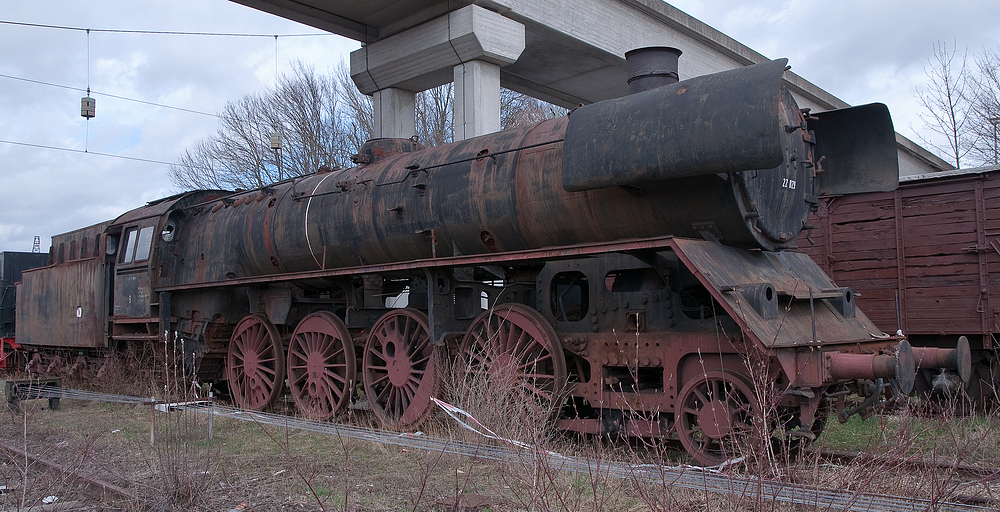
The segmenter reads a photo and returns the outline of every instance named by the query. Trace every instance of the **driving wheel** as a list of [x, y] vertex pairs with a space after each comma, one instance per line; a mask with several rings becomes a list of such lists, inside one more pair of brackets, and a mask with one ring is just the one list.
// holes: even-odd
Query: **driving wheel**
[[349, 404], [356, 371], [356, 358], [351, 334], [342, 320], [330, 311], [320, 311], [308, 315], [299, 322], [289, 342], [287, 361], [287, 372], [290, 391], [297, 405], [304, 414], [313, 419], [328, 420]]
[[438, 395], [443, 364], [443, 358], [438, 348], [431, 345], [430, 341], [427, 316], [422, 312], [409, 308], [393, 310], [383, 315], [371, 328], [363, 353], [362, 376], [365, 394], [371, 410], [387, 426], [408, 429], [418, 426], [429, 417], [434, 409], [430, 397]]
[[265, 316], [254, 314], [242, 319], [233, 332], [228, 348], [227, 369], [230, 391], [236, 404], [240, 407], [253, 410], [262, 410], [275, 403], [284, 386], [285, 372], [284, 350], [276, 327]]
[[517, 382], [526, 396], [533, 400], [540, 408], [555, 414], [557, 395], [565, 388], [567, 377], [565, 356], [554, 329], [538, 312], [522, 304], [509, 303], [497, 306], [481, 314], [473, 323], [467, 331], [460, 348], [460, 356], [465, 370], [473, 376], [487, 377], [497, 382]]

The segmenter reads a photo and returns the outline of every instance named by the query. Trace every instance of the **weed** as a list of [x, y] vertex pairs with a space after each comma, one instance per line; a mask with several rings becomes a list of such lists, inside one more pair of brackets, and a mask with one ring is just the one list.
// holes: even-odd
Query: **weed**
[[[149, 408], [65, 401], [59, 411], [39, 411], [37, 406], [2, 423], [0, 437], [15, 439], [31, 453], [43, 453], [90, 474], [98, 473], [141, 496], [134, 509], [228, 510], [245, 503], [245, 509], [378, 510], [450, 510], [592, 510], [787, 510], [790, 506], [776, 498], [766, 484], [804, 484], [852, 492], [915, 496], [941, 503], [964, 495], [993, 498], [998, 475], [985, 474], [972, 480], [960, 474], [960, 464], [998, 464], [1000, 418], [995, 414], [953, 418], [888, 410], [863, 421], [854, 416], [846, 424], [830, 423], [816, 446], [871, 453], [847, 463], [833, 463], [811, 450], [797, 455], [769, 426], [754, 432], [754, 442], [732, 444], [745, 462], [725, 467], [723, 476], [731, 481], [732, 495], [679, 488], [673, 467], [683, 456], [674, 441], [666, 437], [624, 441], [605, 438], [568, 439], [556, 430], [542, 403], [503, 367], [477, 373], [456, 365], [449, 374], [449, 401], [469, 412], [501, 440], [488, 439], [451, 423], [425, 425], [425, 430], [481, 447], [484, 457], [461, 457], [441, 451], [407, 450], [371, 442], [217, 418], [214, 439], [208, 439], [205, 416], [181, 411], [155, 414], [156, 447], [149, 448]], [[0, 497], [6, 509], [28, 508], [49, 494], [69, 496], [59, 475], [20, 459], [0, 464], [0, 476], [16, 490]], [[765, 414], [776, 425], [780, 415], [773, 383], [762, 378], [749, 386]], [[484, 456], [497, 446], [518, 447], [518, 456], [497, 462]], [[953, 462], [953, 468], [916, 467], [906, 461], [914, 457]], [[560, 453], [589, 459], [589, 470], [570, 469]], [[367, 413], [352, 409], [347, 420], [356, 424], [373, 421]], [[186, 385], [167, 384], [171, 399], [184, 400]], [[183, 381], [184, 370], [168, 367], [155, 374]], [[73, 449], [52, 450], [52, 446], [67, 440]], [[164, 390], [164, 380], [142, 385]], [[744, 486], [748, 477], [758, 477], [759, 485]], [[818, 506], [796, 505], [797, 510], [816, 510]]]

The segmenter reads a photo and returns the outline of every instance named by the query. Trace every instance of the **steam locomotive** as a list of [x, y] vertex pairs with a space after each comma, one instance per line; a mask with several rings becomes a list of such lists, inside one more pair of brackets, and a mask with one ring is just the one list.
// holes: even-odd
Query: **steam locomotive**
[[[395, 427], [413, 429], [431, 414], [449, 363], [472, 375], [513, 376], [526, 399], [551, 409], [559, 428], [586, 433], [661, 436], [674, 433], [697, 460], [708, 465], [724, 460], [768, 418], [778, 418], [762, 428], [809, 441], [821, 432], [827, 411], [864, 414], [892, 395], [911, 391], [917, 359], [967, 373], [969, 348], [912, 349], [904, 338], [882, 333], [855, 305], [852, 289], [837, 287], [808, 257], [791, 251], [819, 194], [895, 188], [898, 176], [894, 134], [886, 107], [878, 104], [815, 114], [800, 109], [782, 83], [785, 59], [677, 82], [677, 50], [643, 49], [629, 54], [631, 95], [577, 108], [564, 117], [427, 149], [410, 139], [375, 139], [365, 144], [350, 169], [326, 169], [250, 191], [191, 191], [156, 201], [107, 222], [53, 237], [52, 265], [25, 273], [18, 296], [17, 337], [38, 369], [58, 355], [174, 340], [201, 380], [227, 385], [234, 402], [249, 409], [265, 409], [287, 391], [305, 414], [329, 419], [363, 394], [375, 416]], [[859, 405], [847, 401], [849, 393], [865, 398]]]

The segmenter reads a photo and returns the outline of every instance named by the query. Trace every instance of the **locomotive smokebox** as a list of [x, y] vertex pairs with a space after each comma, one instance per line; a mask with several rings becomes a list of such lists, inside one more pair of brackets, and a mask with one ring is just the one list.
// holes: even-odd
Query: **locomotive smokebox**
[[680, 49], [669, 47], [647, 47], [635, 49], [625, 53], [625, 58], [627, 62], [629, 71], [628, 85], [630, 94], [634, 94], [674, 83], [679, 82], [678, 65], [678, 58], [682, 53]]

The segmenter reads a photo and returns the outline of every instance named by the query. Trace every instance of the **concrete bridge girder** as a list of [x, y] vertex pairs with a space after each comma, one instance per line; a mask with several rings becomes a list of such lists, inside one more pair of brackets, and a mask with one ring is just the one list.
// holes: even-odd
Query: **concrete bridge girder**
[[[340, 0], [231, 0], [363, 42], [366, 46], [351, 56], [352, 71], [372, 70], [368, 78], [354, 73], [359, 89], [375, 96], [375, 90], [397, 90], [379, 94], [375, 101], [385, 110], [377, 136], [411, 136], [413, 132], [408, 98], [414, 93], [455, 80], [459, 63], [482, 61], [499, 67], [501, 86], [566, 108], [627, 95], [625, 51], [644, 46], [673, 46], [681, 49], [680, 78], [684, 79], [769, 60], [762, 55], [661, 0], [367, 0], [363, 2]], [[785, 84], [801, 107], [811, 108], [814, 112], [847, 107], [846, 103], [790, 71], [785, 73]], [[918, 174], [951, 168], [947, 163], [897, 133], [901, 175]], [[481, 46], [482, 59], [469, 57], [464, 52], [469, 40], [462, 41], [455, 14], [469, 8], [491, 22], [481, 27], [473, 26], [472, 49]], [[513, 40], [521, 47], [519, 55], [492, 61], [506, 52], [490, 50], [490, 41], [501, 42]], [[491, 38], [488, 34], [496, 27], [513, 27], [519, 34]], [[479, 134], [485, 124], [474, 120], [468, 135]], [[412, 58], [392, 58], [380, 62], [379, 54], [393, 55], [397, 51]], [[460, 119], [483, 110], [475, 104], [492, 103], [478, 100]], [[457, 99], [467, 88], [456, 88], [456, 107], [470, 102]], [[428, 27], [438, 22], [441, 34], [430, 34]], [[399, 49], [383, 43], [391, 40], [399, 42]], [[492, 79], [494, 73], [481, 73], [477, 75]], [[429, 63], [430, 67], [417, 71], [422, 63]], [[452, 62], [442, 62], [451, 51]]]
[[525, 48], [525, 26], [496, 13], [473, 4], [400, 33], [367, 45], [351, 53], [351, 76], [362, 93], [373, 95], [376, 111], [376, 137], [408, 137], [414, 133], [414, 93], [451, 82], [455, 82], [455, 141], [499, 130], [500, 80], [500, 67], [514, 63]]

